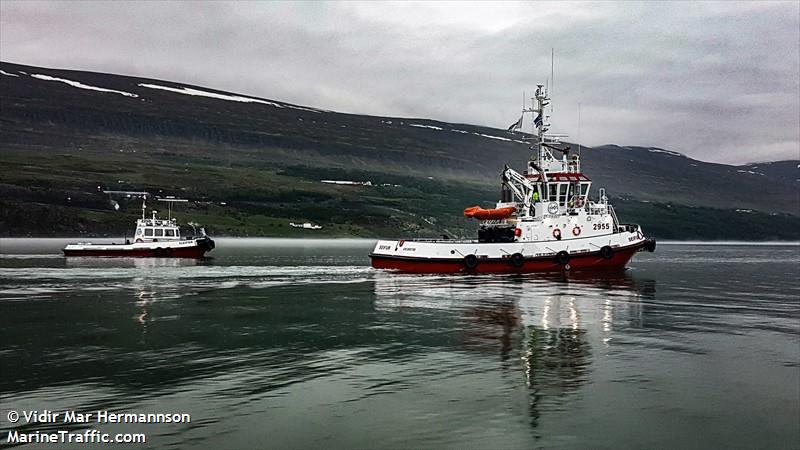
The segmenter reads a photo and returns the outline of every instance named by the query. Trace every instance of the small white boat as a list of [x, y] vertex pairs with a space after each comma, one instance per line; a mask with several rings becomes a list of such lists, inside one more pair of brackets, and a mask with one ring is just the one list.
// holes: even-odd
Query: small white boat
[[135, 192], [128, 194], [142, 195], [142, 218], [137, 220], [133, 244], [127, 239], [124, 244], [106, 244], [100, 245], [89, 243], [79, 243], [69, 244], [62, 250], [65, 256], [147, 257], [178, 258], [202, 258], [208, 252], [215, 248], [215, 243], [210, 237], [206, 236], [204, 228], [200, 228], [199, 236], [182, 237], [176, 219], [171, 217], [171, 204], [175, 202], [185, 202], [186, 200], [168, 197], [160, 200], [170, 203], [170, 213], [168, 219], [161, 219], [157, 217], [157, 211], [152, 211], [152, 218], [145, 218], [146, 198], [149, 194], [145, 192]]

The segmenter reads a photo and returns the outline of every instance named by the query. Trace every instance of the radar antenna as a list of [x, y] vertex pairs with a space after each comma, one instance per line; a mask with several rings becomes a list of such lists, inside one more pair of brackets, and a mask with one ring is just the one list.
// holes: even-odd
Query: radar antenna
[[166, 202], [168, 203], [168, 220], [172, 220], [171, 215], [172, 204], [178, 202], [188, 202], [188, 200], [186, 199], [175, 198], [174, 196], [167, 196], [165, 197], [156, 199], [159, 201]]

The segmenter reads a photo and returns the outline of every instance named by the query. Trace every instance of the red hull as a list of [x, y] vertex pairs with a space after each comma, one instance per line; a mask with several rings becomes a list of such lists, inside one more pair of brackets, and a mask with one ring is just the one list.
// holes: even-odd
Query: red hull
[[565, 265], [558, 263], [555, 257], [526, 258], [520, 267], [514, 266], [508, 258], [480, 259], [478, 265], [473, 269], [467, 269], [463, 259], [396, 257], [371, 254], [372, 267], [378, 269], [390, 269], [408, 273], [524, 273], [573, 271], [602, 270], [606, 271], [615, 270], [623, 270], [635, 253], [645, 247], [643, 243], [628, 247], [615, 249], [610, 259], [603, 258], [599, 252], [570, 255], [569, 262]]

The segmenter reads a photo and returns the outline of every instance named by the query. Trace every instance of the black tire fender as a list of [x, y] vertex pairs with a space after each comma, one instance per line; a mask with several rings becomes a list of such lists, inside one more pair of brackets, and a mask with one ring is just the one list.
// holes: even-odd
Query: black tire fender
[[603, 246], [600, 250], [600, 254], [602, 258], [608, 260], [612, 258], [614, 254], [614, 253], [613, 249], [609, 246]]
[[559, 264], [564, 265], [568, 264], [569, 260], [570, 260], [570, 256], [568, 252], [562, 250], [556, 254], [556, 260]]
[[654, 239], [649, 239], [646, 244], [646, 249], [651, 253], [655, 251], [656, 247], [656, 240]]
[[518, 268], [523, 266], [525, 262], [525, 260], [524, 256], [520, 253], [515, 253], [510, 256], [510, 261], [513, 266]]
[[473, 254], [469, 254], [464, 257], [464, 264], [466, 268], [471, 270], [477, 268], [479, 262], [477, 256]]

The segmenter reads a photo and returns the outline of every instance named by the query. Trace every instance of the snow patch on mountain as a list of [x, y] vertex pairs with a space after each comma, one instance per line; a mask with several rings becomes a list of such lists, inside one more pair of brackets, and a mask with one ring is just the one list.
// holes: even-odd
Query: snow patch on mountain
[[511, 139], [497, 136], [483, 134], [477, 133], [472, 133], [478, 136], [487, 138], [494, 139], [498, 140], [511, 142]]
[[211, 92], [185, 87], [178, 88], [146, 83], [139, 83], [138, 86], [153, 89], [163, 90], [187, 95], [207, 97], [222, 100], [249, 103], [256, 103], [263, 104], [279, 108], [288, 108], [302, 110], [311, 112], [320, 113], [320, 110], [285, 104], [281, 104], [265, 100], [235, 95], [230, 95]]
[[680, 153], [672, 151], [655, 148], [651, 148], [647, 150], [652, 153], [662, 153], [671, 156], [683, 157], [684, 155]]
[[450, 129], [450, 131], [459, 133], [464, 134], [470, 134], [481, 137], [498, 140], [510, 142], [515, 142], [524, 143], [524, 142], [503, 137], [491, 135], [484, 134], [475, 132], [471, 132], [463, 130], [454, 129]]
[[139, 96], [132, 93], [88, 85], [76, 81], [39, 74], [32, 74], [31, 77], [42, 80], [49, 81], [55, 81], [67, 84], [73, 87], [107, 93], [113, 93], [135, 98]]
[[434, 126], [430, 125], [416, 124], [409, 124], [409, 126], [417, 127], [422, 128], [426, 128], [440, 131], [443, 130], [441, 127]]

